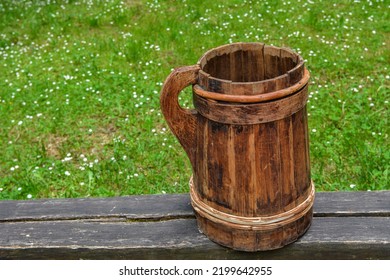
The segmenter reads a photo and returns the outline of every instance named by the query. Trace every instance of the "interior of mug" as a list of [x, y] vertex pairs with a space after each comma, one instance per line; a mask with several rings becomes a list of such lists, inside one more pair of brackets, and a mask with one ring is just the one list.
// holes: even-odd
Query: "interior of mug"
[[296, 53], [288, 49], [269, 46], [259, 43], [237, 43], [219, 47], [208, 51], [199, 61], [200, 67], [204, 74], [219, 80], [225, 80], [228, 82], [238, 83], [255, 82], [273, 79], [293, 71], [294, 69], [299, 70], [299, 66], [303, 64], [303, 59]]

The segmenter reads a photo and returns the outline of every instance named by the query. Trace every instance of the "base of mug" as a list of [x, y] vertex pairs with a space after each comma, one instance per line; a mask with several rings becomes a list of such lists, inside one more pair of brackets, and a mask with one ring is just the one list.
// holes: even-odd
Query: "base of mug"
[[212, 241], [220, 245], [236, 250], [250, 252], [276, 250], [294, 242], [308, 230], [311, 224], [313, 214], [312, 207], [304, 216], [294, 222], [279, 228], [271, 230], [260, 231], [258, 230], [249, 230], [235, 229], [209, 220], [196, 213], [195, 213], [199, 230], [204, 234]]
[[295, 241], [307, 231], [311, 224], [313, 214], [314, 192], [314, 183], [311, 184], [311, 191], [306, 199], [300, 204], [291, 210], [277, 215], [260, 217], [242, 217], [224, 213], [210, 207], [199, 198], [194, 189], [192, 177], [190, 181], [191, 197], [191, 202], [195, 212], [199, 229], [203, 233], [211, 240], [223, 246], [237, 250], [251, 252], [273, 250], [283, 247]]

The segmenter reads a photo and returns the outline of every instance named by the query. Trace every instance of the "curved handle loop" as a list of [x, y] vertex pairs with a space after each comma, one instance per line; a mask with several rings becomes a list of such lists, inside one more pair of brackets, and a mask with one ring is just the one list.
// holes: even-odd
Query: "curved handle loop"
[[183, 109], [179, 104], [178, 97], [181, 91], [188, 86], [196, 83], [198, 75], [199, 67], [197, 64], [192, 66], [186, 66], [175, 69], [166, 79], [162, 88], [160, 98], [160, 104], [162, 112], [172, 132], [177, 138], [189, 157], [192, 166], [194, 166], [195, 160], [196, 143], [195, 139], [196, 135], [197, 119], [197, 112], [194, 110]]

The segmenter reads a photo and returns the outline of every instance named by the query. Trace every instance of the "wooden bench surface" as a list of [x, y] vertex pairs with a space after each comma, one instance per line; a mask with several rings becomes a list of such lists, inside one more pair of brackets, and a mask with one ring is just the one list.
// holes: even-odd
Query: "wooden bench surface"
[[307, 233], [296, 242], [281, 249], [272, 251], [251, 253], [235, 251], [215, 244], [198, 231], [188, 194], [130, 196], [109, 198], [53, 199], [21, 201], [0, 201], [0, 259], [390, 259], [390, 190], [379, 192], [322, 192], [316, 194], [313, 223]]

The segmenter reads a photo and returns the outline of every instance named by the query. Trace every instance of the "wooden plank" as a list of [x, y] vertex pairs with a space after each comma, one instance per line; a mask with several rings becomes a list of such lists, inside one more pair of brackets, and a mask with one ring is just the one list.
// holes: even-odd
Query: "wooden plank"
[[0, 259], [138, 259], [390, 259], [390, 236], [388, 232], [390, 225], [390, 217], [316, 217], [311, 227], [305, 235], [296, 242], [282, 249], [265, 252], [248, 253], [231, 250], [215, 244], [198, 231], [195, 219], [181, 219], [157, 222], [124, 222], [72, 221], [24, 222], [2, 223], [0, 229]]
[[[0, 223], [10, 221], [47, 220], [59, 220], [80, 219], [103, 218], [150, 219], [168, 219], [180, 217], [188, 217], [193, 216], [193, 212], [188, 194], [170, 194], [168, 195], [143, 195], [122, 197], [104, 198], [53, 199], [28, 200], [6, 200], [0, 201]], [[390, 191], [379, 191], [375, 192], [320, 192], [316, 194], [316, 199], [314, 205], [314, 216], [390, 216]]]
[[104, 218], [150, 219], [170, 218], [170, 217], [194, 215], [190, 203], [190, 199], [188, 194], [171, 194], [169, 195], [143, 195], [119, 197], [107, 198], [89, 198], [67, 199], [55, 199], [21, 200], [16, 200], [0, 201], [0, 222], [5, 221], [50, 220]]
[[322, 192], [316, 194], [316, 200], [314, 206], [314, 212], [316, 216], [390, 216], [390, 191], [352, 192]]

